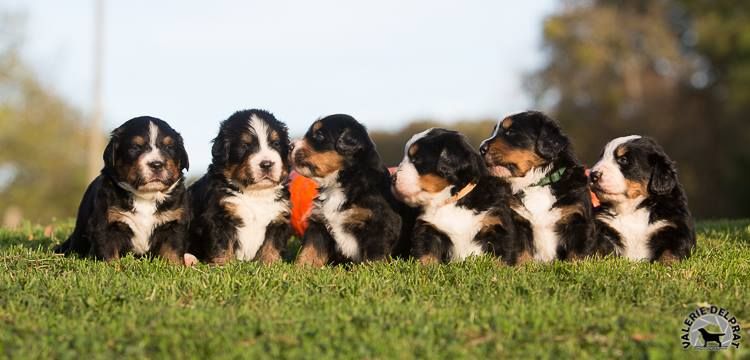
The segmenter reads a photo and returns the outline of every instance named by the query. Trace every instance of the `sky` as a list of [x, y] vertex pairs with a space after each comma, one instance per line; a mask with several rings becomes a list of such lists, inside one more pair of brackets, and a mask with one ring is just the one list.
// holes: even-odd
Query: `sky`
[[[103, 95], [105, 122], [108, 131], [134, 116], [149, 115], [164, 119], [183, 135], [190, 155], [193, 175], [204, 171], [210, 160], [210, 141], [216, 134], [219, 122], [240, 109], [261, 108], [269, 110], [288, 125], [293, 136], [300, 136], [315, 119], [333, 113], [349, 113], [372, 129], [397, 129], [412, 120], [428, 118], [447, 122], [475, 118], [498, 117], [532, 106], [522, 87], [522, 77], [542, 64], [541, 33], [543, 19], [558, 6], [553, 0], [516, 1], [472, 0], [461, 1], [415, 0], [348, 1], [340, 0], [292, 1], [249, 1], [139, 0], [125, 1], [105, 0]], [[87, 115], [92, 105], [94, 0], [0, 0], [0, 8], [25, 15], [23, 55], [42, 80]]]

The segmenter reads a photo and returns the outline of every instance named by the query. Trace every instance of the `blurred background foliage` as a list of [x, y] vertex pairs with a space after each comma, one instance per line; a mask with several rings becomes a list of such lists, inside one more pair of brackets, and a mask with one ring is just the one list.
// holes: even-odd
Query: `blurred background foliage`
[[[750, 216], [750, 188], [746, 184], [750, 176], [750, 85], [750, 2], [743, 0], [562, 0], [557, 12], [549, 15], [543, 25], [544, 66], [526, 76], [525, 89], [533, 98], [535, 107], [548, 112], [559, 121], [570, 136], [581, 159], [590, 166], [610, 138], [637, 133], [655, 137], [677, 162], [681, 178], [688, 192], [692, 209], [698, 218]], [[0, 20], [0, 211], [5, 225], [13, 225], [21, 219], [45, 223], [55, 218], [73, 217], [86, 183], [86, 124], [81, 114], [36, 78], [18, 57], [18, 49], [22, 42], [19, 20], [5, 13]], [[488, 136], [497, 119], [466, 119], [447, 124], [418, 118], [397, 131], [371, 131], [386, 164], [395, 165], [402, 159], [404, 142], [414, 134], [434, 125], [463, 131], [475, 145]]]
[[21, 61], [18, 50], [23, 38], [19, 31], [23, 20], [11, 14], [0, 14], [0, 218], [5, 225], [17, 225], [23, 220], [38, 222], [48, 222], [55, 218], [74, 216], [86, 183], [86, 130], [81, 114], [70, 106], [59, 96], [49, 91]]
[[[560, 122], [572, 140], [581, 160], [590, 165], [594, 163], [607, 141], [615, 137], [633, 134], [649, 135], [657, 139], [677, 163], [681, 179], [687, 190], [694, 215], [703, 218], [750, 216], [750, 122], [750, 2], [741, 0], [565, 0], [557, 13], [546, 18], [543, 26], [545, 65], [526, 77], [526, 90], [534, 97], [536, 107], [548, 112]], [[389, 164], [395, 164], [402, 156], [404, 140], [427, 126], [444, 126], [465, 132], [475, 145], [488, 136], [496, 119], [478, 119], [454, 124], [438, 124], [427, 121], [405, 126], [398, 134], [375, 132], [374, 137]]]

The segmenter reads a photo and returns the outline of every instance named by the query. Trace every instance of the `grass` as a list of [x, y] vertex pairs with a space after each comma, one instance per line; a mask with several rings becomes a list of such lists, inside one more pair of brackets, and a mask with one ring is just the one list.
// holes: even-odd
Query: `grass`
[[[499, 266], [486, 257], [460, 263], [428, 267], [405, 261], [319, 269], [299, 269], [287, 263], [266, 267], [253, 263], [234, 263], [227, 266], [184, 268], [171, 266], [160, 260], [126, 258], [111, 264], [54, 256], [49, 249], [70, 232], [70, 223], [51, 231], [29, 226], [17, 231], [0, 230], [0, 358], [208, 358], [506, 358], [513, 357], [536, 358], [678, 358], [689, 357], [750, 358], [750, 220], [700, 223], [698, 249], [691, 259], [673, 266], [633, 263], [615, 258], [572, 263], [530, 264], [516, 268]], [[682, 350], [679, 337], [682, 319], [699, 304], [720, 304], [734, 313], [744, 326], [740, 349], [716, 353]]]

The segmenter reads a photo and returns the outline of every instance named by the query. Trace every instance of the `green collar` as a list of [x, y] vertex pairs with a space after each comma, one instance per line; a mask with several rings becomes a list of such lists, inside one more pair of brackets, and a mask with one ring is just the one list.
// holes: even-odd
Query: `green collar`
[[549, 185], [560, 181], [562, 177], [567, 169], [566, 167], [562, 167], [552, 172], [540, 180], [536, 183], [531, 185], [531, 187], [541, 187]]

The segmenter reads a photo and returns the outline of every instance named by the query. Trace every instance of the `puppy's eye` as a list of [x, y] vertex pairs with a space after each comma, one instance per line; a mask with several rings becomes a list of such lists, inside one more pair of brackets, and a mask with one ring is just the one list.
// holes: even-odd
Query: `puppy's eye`
[[616, 160], [619, 165], [624, 166], [628, 165], [629, 164], [629, 160], [626, 156], [622, 156], [616, 159]]
[[318, 142], [323, 142], [325, 139], [325, 137], [321, 132], [317, 132], [313, 134], [313, 139]]
[[141, 150], [142, 146], [138, 144], [131, 144], [128, 150], [133, 152], [137, 152], [137, 151]]
[[279, 140], [273, 140], [275, 141], [271, 141], [269, 145], [274, 148], [279, 148], [281, 144]]

